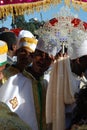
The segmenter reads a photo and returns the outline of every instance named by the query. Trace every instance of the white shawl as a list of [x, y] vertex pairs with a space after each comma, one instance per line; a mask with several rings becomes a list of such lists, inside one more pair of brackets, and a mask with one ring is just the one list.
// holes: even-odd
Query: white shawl
[[71, 71], [70, 66], [70, 64], [69, 57], [62, 57], [54, 64], [50, 79], [47, 91], [46, 104], [46, 122], [47, 124], [52, 123], [52, 130], [64, 130], [65, 128], [65, 104], [72, 104], [74, 101], [74, 93], [79, 90], [75, 90], [77, 89], [76, 83], [72, 81], [74, 81]]

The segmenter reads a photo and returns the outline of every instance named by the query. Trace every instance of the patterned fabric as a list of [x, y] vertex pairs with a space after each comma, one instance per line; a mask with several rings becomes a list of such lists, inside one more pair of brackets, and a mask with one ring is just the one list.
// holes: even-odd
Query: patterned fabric
[[21, 120], [18, 115], [10, 111], [10, 110], [4, 103], [0, 102], [0, 130], [31, 130], [28, 125]]
[[[39, 130], [46, 130], [46, 122], [45, 118], [46, 120], [45, 113], [45, 108], [46, 94], [46, 89], [47, 83], [46, 85], [43, 79], [43, 77], [41, 77], [41, 79], [39, 81], [35, 80], [35, 78], [30, 74], [26, 71], [24, 71], [23, 74], [28, 78], [32, 80], [33, 93], [34, 99], [34, 103], [35, 105], [37, 118]], [[38, 87], [41, 87], [41, 93], [39, 92], [40, 90]], [[38, 85], [39, 83], [39, 86]]]

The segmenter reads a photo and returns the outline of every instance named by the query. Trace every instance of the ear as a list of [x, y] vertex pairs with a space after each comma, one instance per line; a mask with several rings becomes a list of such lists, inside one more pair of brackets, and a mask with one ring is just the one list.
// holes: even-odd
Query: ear
[[78, 57], [76, 60], [76, 61], [79, 65], [80, 63], [80, 61]]

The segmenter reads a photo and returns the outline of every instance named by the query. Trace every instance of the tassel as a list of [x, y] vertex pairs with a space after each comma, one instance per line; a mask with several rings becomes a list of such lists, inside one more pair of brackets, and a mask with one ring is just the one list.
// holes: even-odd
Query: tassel
[[5, 17], [3, 16], [7, 16], [11, 14], [13, 16], [14, 15], [14, 11], [12, 10], [15, 10], [15, 14], [16, 16], [19, 15], [23, 15], [24, 13], [28, 13], [28, 14], [36, 12], [34, 11], [41, 12], [39, 11], [43, 8], [45, 10], [49, 9], [47, 8], [51, 6], [49, 5], [55, 5], [60, 3], [62, 1], [60, 0], [39, 0], [41, 1], [26, 3], [22, 3], [12, 4], [4, 5], [0, 5], [0, 18]]

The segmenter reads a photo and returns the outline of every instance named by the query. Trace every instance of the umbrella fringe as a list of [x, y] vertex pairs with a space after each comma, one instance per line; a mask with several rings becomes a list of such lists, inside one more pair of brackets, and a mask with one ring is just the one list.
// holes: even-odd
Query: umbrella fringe
[[39, 11], [43, 9], [44, 11], [47, 10], [52, 4], [52, 6], [55, 5], [59, 4], [61, 1], [62, 0], [42, 0], [37, 2], [33, 2], [27, 3], [28, 2], [24, 3], [21, 3], [17, 4], [19, 3], [15, 4], [1, 5], [0, 6], [0, 18], [3, 18], [8, 16], [11, 15], [14, 17], [14, 16], [23, 15], [26, 13], [26, 14], [30, 14], [36, 12], [34, 11], [41, 12]]

